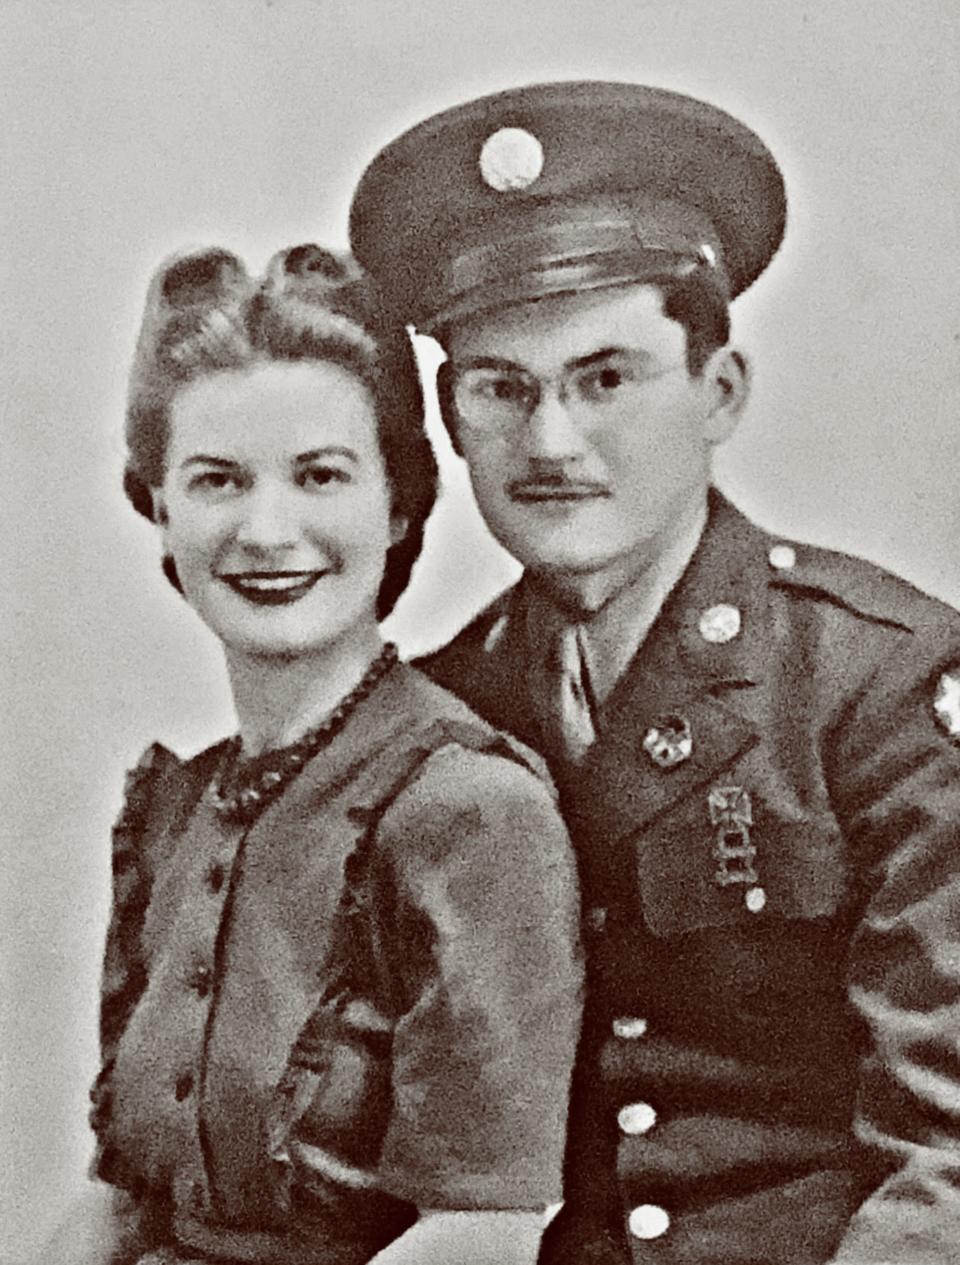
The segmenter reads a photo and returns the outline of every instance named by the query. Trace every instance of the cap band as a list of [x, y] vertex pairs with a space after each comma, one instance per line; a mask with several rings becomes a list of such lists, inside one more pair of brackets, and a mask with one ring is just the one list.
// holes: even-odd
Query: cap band
[[722, 263], [718, 237], [707, 220], [686, 208], [662, 202], [655, 209], [645, 208], [642, 215], [603, 213], [604, 218], [584, 217], [584, 207], [572, 218], [557, 220], [555, 206], [551, 222], [523, 233], [475, 246], [456, 256], [423, 286], [418, 326], [426, 333], [464, 315], [549, 295], [640, 281], [658, 275], [686, 275], [701, 266], [711, 267], [724, 291], [730, 288]]

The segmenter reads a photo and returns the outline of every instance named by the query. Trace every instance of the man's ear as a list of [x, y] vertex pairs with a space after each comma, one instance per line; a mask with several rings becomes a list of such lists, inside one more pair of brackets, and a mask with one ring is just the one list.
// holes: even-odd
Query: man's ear
[[712, 445], [721, 444], [732, 435], [748, 400], [750, 388], [751, 371], [748, 359], [743, 352], [736, 348], [727, 346], [716, 350], [707, 361], [702, 374], [708, 392], [709, 404], [705, 427], [706, 440]]
[[460, 457], [464, 457], [458, 438], [458, 422], [455, 405], [453, 399], [453, 390], [452, 367], [449, 361], [444, 361], [438, 368], [436, 383], [438, 401], [440, 413], [455, 453]]

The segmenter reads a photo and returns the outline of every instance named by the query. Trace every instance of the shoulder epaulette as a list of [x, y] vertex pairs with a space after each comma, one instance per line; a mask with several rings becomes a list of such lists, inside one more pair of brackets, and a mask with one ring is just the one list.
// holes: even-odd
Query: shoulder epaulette
[[911, 632], [926, 628], [953, 624], [960, 633], [960, 614], [944, 603], [920, 590], [908, 581], [865, 559], [816, 546], [790, 542], [774, 544], [770, 549], [771, 583], [779, 587], [802, 590], [847, 608], [862, 618]]

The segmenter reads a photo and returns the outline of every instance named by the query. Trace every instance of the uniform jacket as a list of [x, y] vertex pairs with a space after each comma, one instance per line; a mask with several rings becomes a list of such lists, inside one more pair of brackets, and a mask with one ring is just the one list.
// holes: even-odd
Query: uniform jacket
[[131, 1193], [142, 1212], [141, 1260], [258, 1262], [264, 1265], [334, 1265], [365, 1261], [414, 1221], [417, 1208], [517, 1208], [542, 1206], [559, 1195], [567, 1094], [580, 1018], [575, 866], [551, 788], [534, 761], [411, 668], [395, 667], [334, 738], [249, 828], [223, 823], [206, 791], [224, 752], [221, 744], [186, 764], [154, 747], [136, 772], [114, 838], [114, 909], [105, 958], [102, 1017], [103, 1067], [93, 1093], [99, 1176]]
[[[587, 1016], [575, 1080], [566, 1163], [565, 1206], [545, 1236], [542, 1260], [550, 1265], [635, 1262], [689, 1265], [938, 1265], [960, 1259], [960, 674], [960, 616], [867, 562], [768, 536], [714, 492], [700, 548], [602, 712], [599, 737], [579, 766], [551, 760], [580, 864], [588, 954]], [[544, 749], [527, 683], [531, 678], [522, 581], [424, 666], [491, 722]], [[700, 620], [719, 605], [739, 611], [739, 630], [708, 641]], [[693, 742], [685, 757], [675, 737], [682, 729]]]

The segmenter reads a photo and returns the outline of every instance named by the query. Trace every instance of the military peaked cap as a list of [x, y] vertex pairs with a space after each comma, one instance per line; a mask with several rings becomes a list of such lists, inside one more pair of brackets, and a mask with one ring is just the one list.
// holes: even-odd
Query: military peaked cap
[[352, 248], [358, 260], [378, 279], [402, 315], [427, 332], [463, 317], [536, 298], [710, 269], [729, 297], [738, 295], [762, 272], [781, 243], [787, 208], [783, 180], [772, 154], [753, 131], [717, 107], [674, 92], [634, 84], [585, 81], [534, 85], [481, 98], [432, 116], [387, 145], [363, 172], [349, 216]]

